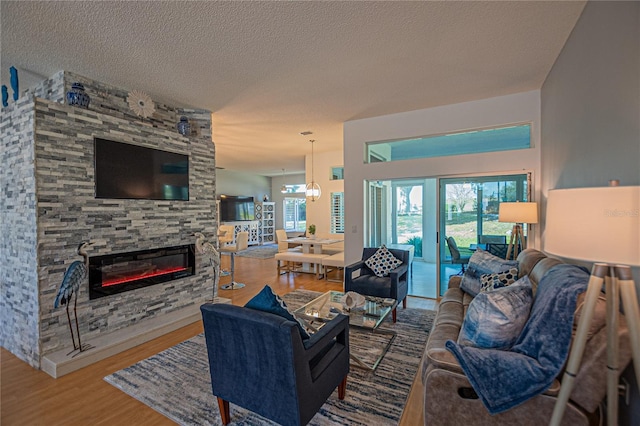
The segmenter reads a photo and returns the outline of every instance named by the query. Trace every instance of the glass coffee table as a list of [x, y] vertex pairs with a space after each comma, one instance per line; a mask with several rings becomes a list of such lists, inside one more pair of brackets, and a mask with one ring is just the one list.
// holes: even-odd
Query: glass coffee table
[[348, 315], [350, 327], [357, 327], [362, 329], [369, 330], [373, 333], [389, 336], [388, 342], [376, 360], [372, 365], [366, 363], [350, 350], [350, 356], [357, 366], [371, 371], [375, 370], [387, 352], [396, 336], [395, 331], [378, 328], [381, 324], [397, 305], [397, 301], [393, 299], [365, 296], [365, 306], [346, 311], [341, 302], [344, 292], [328, 291], [310, 302], [295, 310], [294, 315], [304, 321], [309, 328], [316, 331], [339, 314]]

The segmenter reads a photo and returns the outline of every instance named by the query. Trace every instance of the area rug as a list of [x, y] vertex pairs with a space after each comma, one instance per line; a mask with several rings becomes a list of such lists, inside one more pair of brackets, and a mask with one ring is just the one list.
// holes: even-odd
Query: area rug
[[245, 257], [262, 259], [266, 259], [273, 258], [278, 251], [277, 244], [266, 244], [264, 245], [259, 245], [251, 246], [246, 249], [241, 251], [236, 254], [238, 256]]
[[[370, 372], [352, 365], [348, 378], [346, 396], [344, 400], [340, 402], [335, 391], [311, 421], [309, 425], [394, 425], [399, 423], [435, 315], [433, 311], [399, 308], [397, 321], [394, 325], [389, 318], [381, 327], [393, 330], [398, 334], [389, 350], [375, 371]], [[221, 425], [217, 402], [212, 394], [204, 335], [200, 334], [158, 354], [106, 377], [106, 381], [181, 425]], [[372, 341], [370, 333], [350, 328], [350, 346], [362, 359], [375, 358], [381, 343]], [[256, 414], [231, 404], [231, 424], [247, 426], [276, 424]], [[303, 290], [298, 290], [283, 296], [288, 306], [294, 309], [318, 296], [320, 293]]]

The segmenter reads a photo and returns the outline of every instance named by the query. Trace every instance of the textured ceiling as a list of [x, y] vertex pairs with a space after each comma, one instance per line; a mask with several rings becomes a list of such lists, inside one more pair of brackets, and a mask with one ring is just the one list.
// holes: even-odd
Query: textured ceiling
[[173, 105], [207, 109], [213, 112], [213, 136], [217, 149], [218, 167], [267, 175], [304, 171], [304, 155], [310, 153], [309, 137], [299, 135], [300, 131], [312, 130], [316, 153], [342, 149], [342, 125], [345, 121], [539, 89], [579, 17], [585, 2], [394, 2], [111, 2], [89, 1], [75, 2], [1, 1], [1, 48], [2, 84], [8, 83], [8, 67], [14, 65], [19, 70], [22, 89], [63, 69], [130, 90], [142, 90], [158, 101]]

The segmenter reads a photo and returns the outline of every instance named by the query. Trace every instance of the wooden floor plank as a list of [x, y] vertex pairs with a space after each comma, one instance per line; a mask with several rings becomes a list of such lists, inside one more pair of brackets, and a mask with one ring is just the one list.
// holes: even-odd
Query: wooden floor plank
[[[152, 425], [173, 425], [172, 421], [105, 382], [104, 377], [190, 338], [202, 332], [202, 322], [197, 322], [57, 379], [52, 378], [44, 372], [34, 369], [4, 349], [0, 350], [1, 367], [0, 422], [3, 426], [16, 425], [112, 425], [119, 424]], [[219, 290], [219, 296], [230, 298], [235, 305], [243, 305], [268, 283], [277, 294], [285, 294], [297, 289], [305, 289], [315, 291], [342, 290], [342, 284], [317, 280], [310, 274], [293, 274], [277, 276], [275, 259], [258, 259], [236, 257], [236, 281], [245, 283], [246, 287], [235, 290]], [[401, 425], [413, 425], [422, 424], [422, 406], [421, 397], [414, 394], [421, 389], [413, 389], [410, 398], [410, 405], [406, 406]], [[435, 309], [435, 301], [416, 298], [409, 298], [408, 307]], [[223, 255], [223, 267], [228, 267], [229, 259]], [[229, 283], [230, 277], [222, 277], [221, 284]]]

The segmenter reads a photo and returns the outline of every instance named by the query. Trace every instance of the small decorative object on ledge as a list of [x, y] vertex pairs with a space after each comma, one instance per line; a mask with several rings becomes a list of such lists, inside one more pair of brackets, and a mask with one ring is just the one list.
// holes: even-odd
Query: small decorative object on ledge
[[316, 228], [315, 224], [310, 224], [308, 228], [308, 232], [309, 232], [310, 236], [309, 238], [313, 239], [315, 238]]
[[178, 131], [181, 135], [186, 136], [190, 135], [191, 129], [191, 127], [187, 117], [186, 116], [182, 116], [176, 126]]
[[84, 108], [88, 108], [91, 99], [90, 99], [89, 95], [85, 93], [85, 89], [82, 83], [74, 82], [72, 85], [72, 89], [67, 92], [66, 97], [68, 105], [73, 106]]
[[151, 116], [155, 111], [155, 107], [153, 101], [148, 95], [141, 91], [133, 90], [129, 94], [127, 101], [132, 111], [143, 118], [147, 118]]

